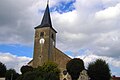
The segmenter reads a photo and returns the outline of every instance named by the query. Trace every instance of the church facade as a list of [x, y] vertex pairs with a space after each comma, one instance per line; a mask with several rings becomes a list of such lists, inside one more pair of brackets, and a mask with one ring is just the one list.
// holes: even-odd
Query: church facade
[[56, 35], [57, 31], [53, 28], [50, 15], [49, 6], [47, 3], [47, 7], [46, 7], [42, 21], [40, 25], [36, 27], [35, 28], [34, 44], [34, 49], [33, 60], [32, 60], [27, 64], [35, 68], [44, 64], [45, 62], [50, 61], [57, 63], [59, 68], [60, 68], [61, 72], [62, 71], [66, 69], [66, 63], [70, 60], [72, 59], [69, 57], [61, 51], [60, 50], [56, 48]]

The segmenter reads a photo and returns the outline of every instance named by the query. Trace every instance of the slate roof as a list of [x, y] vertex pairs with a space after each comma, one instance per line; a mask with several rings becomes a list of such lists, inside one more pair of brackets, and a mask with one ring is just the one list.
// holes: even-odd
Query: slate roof
[[38, 28], [50, 27], [51, 28], [56, 32], [56, 31], [57, 30], [53, 29], [51, 20], [49, 8], [49, 7], [48, 3], [47, 6], [45, 10], [43, 18], [41, 24], [39, 26], [35, 27], [35, 29]]

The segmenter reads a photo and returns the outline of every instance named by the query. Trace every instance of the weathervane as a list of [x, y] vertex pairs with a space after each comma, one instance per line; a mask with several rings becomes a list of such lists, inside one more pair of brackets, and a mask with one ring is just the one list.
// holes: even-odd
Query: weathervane
[[47, 0], [47, 4], [49, 4], [49, 0]]

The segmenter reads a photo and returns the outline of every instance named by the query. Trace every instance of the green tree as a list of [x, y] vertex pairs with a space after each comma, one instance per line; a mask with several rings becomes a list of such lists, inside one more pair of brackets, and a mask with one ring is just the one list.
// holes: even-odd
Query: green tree
[[33, 71], [33, 67], [29, 66], [25, 65], [27, 66], [22, 66], [20, 70], [22, 74], [23, 74], [29, 71]]
[[[36, 71], [31, 71], [33, 72], [30, 71], [28, 72], [26, 72], [23, 76], [22, 80], [36, 80], [34, 79], [38, 78], [38, 72]], [[39, 74], [39, 76], [40, 76], [40, 75]]]
[[29, 71], [21, 75], [17, 80], [59, 80], [59, 79], [60, 70], [58, 68], [57, 64], [56, 64], [52, 62], [48, 62], [46, 63], [42, 66], [40, 66], [37, 68], [33, 69], [33, 71]]
[[7, 79], [5, 80], [16, 80], [19, 76], [19, 75], [14, 69], [10, 69], [8, 70], [7, 70], [5, 78]]
[[85, 69], [83, 60], [82, 60], [78, 58], [73, 58], [75, 59], [71, 59], [67, 64], [66, 67], [67, 71], [71, 76], [72, 80], [77, 80], [79, 77], [81, 71]]
[[97, 59], [96, 61], [89, 64], [88, 67], [88, 74], [91, 80], [110, 80], [111, 76], [110, 74], [110, 70], [108, 65], [105, 61], [101, 59]]
[[58, 69], [58, 65], [56, 63], [50, 62], [45, 63], [43, 66], [42, 66], [45, 78], [45, 80], [49, 80], [47, 79], [52, 80], [59, 80], [59, 75], [60, 77], [59, 73], [60, 75], [60, 70]]
[[6, 66], [2, 63], [0, 61], [0, 77], [5, 77], [6, 71]]
[[15, 80], [23, 80], [23, 77], [25, 76], [21, 75]]

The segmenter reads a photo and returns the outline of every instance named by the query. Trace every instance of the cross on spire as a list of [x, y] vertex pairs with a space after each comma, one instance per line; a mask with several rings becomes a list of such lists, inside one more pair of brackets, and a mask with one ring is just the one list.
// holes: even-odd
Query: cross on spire
[[35, 29], [40, 28], [49, 27], [55, 31], [57, 34], [57, 32], [52, 26], [51, 17], [50, 17], [49, 4], [49, 0], [47, 0], [47, 4], [43, 17], [40, 25], [36, 27], [35, 28]]
[[49, 5], [49, 0], [47, 0], [47, 4]]
[[49, 0], [47, 0], [47, 6], [45, 10], [43, 18], [41, 24], [37, 27], [36, 28], [49, 27], [53, 28], [52, 27], [51, 19], [50, 15], [49, 6]]

